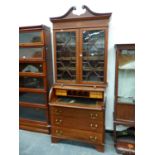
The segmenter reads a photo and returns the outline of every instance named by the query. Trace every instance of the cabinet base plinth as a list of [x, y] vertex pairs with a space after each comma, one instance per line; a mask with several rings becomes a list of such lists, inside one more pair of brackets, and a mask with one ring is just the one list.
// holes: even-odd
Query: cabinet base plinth
[[[100, 152], [104, 152], [104, 145], [94, 144], [90, 144], [89, 142], [90, 145], [95, 147], [96, 150]], [[51, 137], [51, 142], [53, 143], [57, 143], [62, 140], [67, 140], [62, 138]], [[75, 141], [76, 141], [76, 140], [75, 139]]]
[[57, 143], [62, 139], [59, 138], [51, 137], [51, 142], [53, 143]]
[[96, 150], [100, 152], [104, 152], [104, 146], [102, 145], [95, 145]]

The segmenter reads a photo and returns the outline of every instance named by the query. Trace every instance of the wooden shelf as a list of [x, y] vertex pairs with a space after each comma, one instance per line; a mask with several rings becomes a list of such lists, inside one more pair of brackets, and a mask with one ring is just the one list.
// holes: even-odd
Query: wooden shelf
[[124, 125], [131, 126], [135, 126], [135, 122], [133, 121], [125, 120], [121, 120], [117, 119], [119, 120], [114, 120], [114, 123], [117, 125]]
[[95, 105], [90, 105], [88, 104], [86, 105], [78, 103], [70, 104], [63, 102], [56, 102], [58, 101], [50, 103], [48, 104], [51, 106], [57, 106], [61, 107], [74, 108], [80, 109], [95, 110], [102, 110], [106, 107], [103, 106], [103, 103], [99, 103]]
[[[93, 56], [89, 55], [91, 56], [83, 56], [82, 58], [83, 60], [92, 61], [92, 60], [97, 61], [103, 61], [100, 63], [105, 63], [103, 62], [104, 60], [104, 56]], [[64, 56], [66, 57], [61, 57], [57, 58], [57, 61], [72, 61], [70, 60], [76, 61], [76, 57], [72, 57]]]
[[105, 91], [105, 87], [107, 86], [101, 85], [103, 86], [97, 85], [93, 86], [91, 85], [87, 85], [81, 84], [83, 85], [75, 84], [64, 84], [58, 83], [60, 84], [57, 83], [52, 87], [58, 89], [73, 90], [79, 90], [79, 88], [84, 91], [98, 91], [96, 92], [100, 91], [98, 92], [104, 92]]
[[76, 57], [66, 57], [68, 56], [64, 57], [57, 58], [57, 61], [72, 61], [70, 60], [76, 61]]
[[59, 67], [56, 69], [63, 71], [69, 70], [72, 71], [76, 71], [76, 67]]
[[21, 43], [20, 42], [19, 47], [38, 47], [46, 45], [45, 44], [40, 42], [36, 43], [38, 42], [34, 43]]
[[[95, 67], [97, 68], [89, 67], [84, 67], [83, 65], [83, 69], [82, 67], [83, 71], [103, 71], [103, 68], [101, 67]], [[76, 67], [59, 67], [56, 69], [63, 71], [69, 70], [74, 71], [76, 71]]]
[[125, 136], [123, 137], [121, 137], [117, 138], [117, 142], [123, 142], [135, 144], [135, 137], [131, 137], [127, 136], [129, 137]]
[[42, 63], [47, 61], [45, 59], [41, 59], [29, 58], [20, 58], [19, 61], [19, 63]]
[[47, 76], [43, 74], [45, 73], [32, 72], [19, 72], [19, 76], [23, 76], [36, 77], [44, 77]]
[[29, 107], [39, 108], [44, 109], [48, 109], [48, 105], [46, 104], [33, 103], [25, 102], [19, 102], [19, 104], [20, 106]]
[[121, 71], [135, 71], [135, 68], [119, 68], [121, 67], [117, 68]]
[[[66, 44], [62, 42], [63, 43], [57, 43], [57, 46], [62, 46]], [[69, 43], [68, 46], [73, 45], [77, 45], [74, 43]]]

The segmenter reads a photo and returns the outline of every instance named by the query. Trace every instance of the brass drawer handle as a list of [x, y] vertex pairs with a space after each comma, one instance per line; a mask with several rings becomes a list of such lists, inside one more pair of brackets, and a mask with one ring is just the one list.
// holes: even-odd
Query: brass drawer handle
[[135, 148], [134, 147], [132, 144], [128, 144], [128, 148], [131, 149]]
[[59, 115], [63, 112], [59, 109], [56, 109], [55, 111], [56, 115]]
[[95, 142], [97, 139], [97, 137], [95, 136], [91, 136], [89, 137], [91, 141]]
[[94, 124], [93, 126], [92, 122], [90, 125], [91, 129], [97, 129], [98, 128], [98, 124]]
[[62, 124], [62, 120], [60, 119], [56, 119], [55, 122], [57, 125], [61, 125]]
[[96, 119], [98, 116], [97, 112], [96, 114], [91, 113], [90, 115], [91, 119]]
[[61, 130], [56, 130], [56, 135], [62, 136], [63, 135], [63, 131]]

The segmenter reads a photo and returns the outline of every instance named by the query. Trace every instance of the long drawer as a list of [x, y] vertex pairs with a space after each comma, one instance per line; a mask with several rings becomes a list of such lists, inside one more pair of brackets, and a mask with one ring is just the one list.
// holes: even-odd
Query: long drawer
[[80, 117], [82, 118], [75, 118], [63, 116], [52, 115], [51, 120], [52, 118], [52, 125], [61, 127], [70, 128], [77, 129], [86, 130], [94, 132], [101, 132], [99, 133], [103, 132], [103, 123], [105, 122], [98, 120], [87, 119]]
[[63, 116], [75, 118], [85, 119], [98, 120], [103, 121], [104, 117], [104, 112], [100, 110], [101, 111], [97, 110], [90, 110], [82, 109], [72, 108], [68, 108], [62, 107], [52, 106], [51, 109], [51, 113], [52, 117], [54, 115], [59, 116]]
[[64, 139], [78, 140], [87, 142], [97, 144], [103, 144], [103, 137], [104, 135], [100, 133], [97, 133], [88, 131], [84, 131], [80, 130], [72, 129], [57, 127], [53, 126], [55, 127], [52, 127], [52, 137], [54, 137]]

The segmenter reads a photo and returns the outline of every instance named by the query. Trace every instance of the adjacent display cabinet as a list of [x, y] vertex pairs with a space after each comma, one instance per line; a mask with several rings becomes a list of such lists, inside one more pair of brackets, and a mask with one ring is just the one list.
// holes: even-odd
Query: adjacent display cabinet
[[124, 153], [135, 154], [135, 44], [117, 44], [115, 45], [116, 51], [116, 66], [115, 87], [115, 102], [114, 121], [114, 129], [115, 145], [118, 152]]
[[49, 90], [52, 85], [52, 76], [53, 78], [52, 69], [52, 61], [51, 48], [50, 29], [47, 27], [43, 25], [38, 25], [40, 26], [34, 26], [20, 27], [19, 30], [19, 114], [20, 122], [19, 120], [20, 129], [49, 133], [50, 126], [49, 125], [48, 100], [48, 94]]
[[107, 85], [107, 70], [108, 36], [108, 25], [111, 13], [96, 13], [90, 10], [87, 6], [83, 6], [83, 9], [86, 9], [85, 13], [78, 16], [72, 13], [76, 8], [74, 7], [70, 8], [68, 12], [63, 16], [54, 18], [50, 18], [50, 20], [53, 24], [54, 55], [55, 83], [50, 92], [49, 97], [50, 113], [51, 125], [52, 142], [56, 142], [62, 139], [66, 139], [77, 140], [89, 143], [95, 146], [97, 150], [102, 151], [104, 150], [104, 143], [105, 121], [105, 93]]

